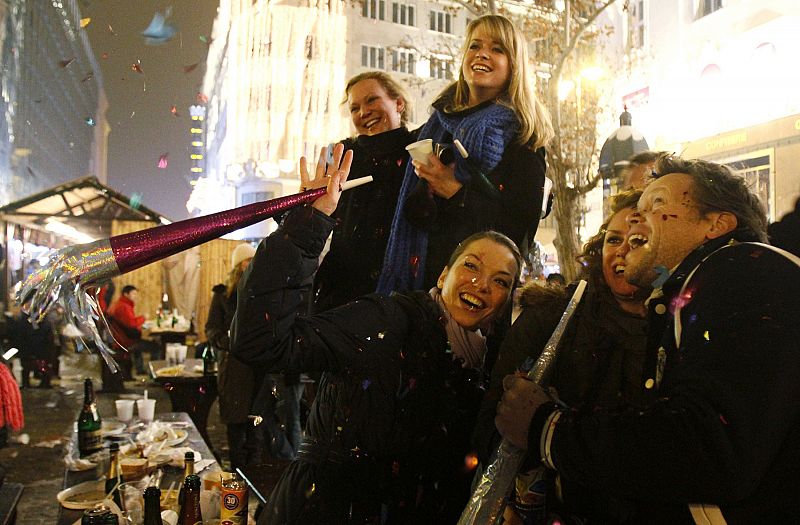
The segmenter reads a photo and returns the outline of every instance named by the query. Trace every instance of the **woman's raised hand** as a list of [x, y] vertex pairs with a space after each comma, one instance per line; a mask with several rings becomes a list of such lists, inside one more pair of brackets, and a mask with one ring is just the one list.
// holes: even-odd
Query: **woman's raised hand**
[[333, 163], [326, 164], [327, 152], [326, 146], [321, 149], [313, 180], [309, 177], [307, 169], [307, 161], [305, 157], [301, 157], [300, 162], [301, 190], [305, 190], [326, 187], [327, 191], [312, 204], [313, 207], [330, 216], [336, 209], [342, 190], [342, 185], [348, 179], [353, 157], [352, 149], [345, 152], [343, 144], [335, 144], [333, 152]]
[[443, 164], [436, 154], [429, 154], [429, 166], [417, 161], [412, 161], [417, 176], [427, 181], [431, 189], [435, 195], [448, 199], [456, 194], [461, 189], [462, 185], [455, 177], [455, 162], [448, 165]]

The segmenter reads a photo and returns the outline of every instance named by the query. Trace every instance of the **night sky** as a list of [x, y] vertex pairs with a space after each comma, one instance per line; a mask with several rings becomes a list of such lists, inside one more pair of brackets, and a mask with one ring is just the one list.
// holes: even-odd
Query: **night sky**
[[[190, 193], [189, 120], [188, 107], [195, 102], [196, 93], [200, 91], [205, 68], [207, 46], [199, 37], [209, 37], [218, 4], [217, 0], [175, 0], [169, 1], [135, 0], [86, 0], [80, 2], [82, 16], [92, 18], [86, 29], [104, 77], [104, 85], [109, 104], [107, 115], [111, 130], [108, 140], [108, 185], [129, 197], [140, 193], [142, 204], [174, 220], [180, 220], [189, 217], [185, 205]], [[147, 27], [156, 11], [163, 13], [171, 6], [173, 15], [167, 20], [179, 30], [170, 41], [158, 46], [146, 45], [140, 33]], [[168, 153], [168, 168], [158, 169], [159, 156]], [[131, 66], [139, 60], [143, 74], [133, 71]], [[190, 73], [184, 73], [184, 67], [199, 63]], [[169, 109], [175, 105], [179, 116], [174, 116]]]

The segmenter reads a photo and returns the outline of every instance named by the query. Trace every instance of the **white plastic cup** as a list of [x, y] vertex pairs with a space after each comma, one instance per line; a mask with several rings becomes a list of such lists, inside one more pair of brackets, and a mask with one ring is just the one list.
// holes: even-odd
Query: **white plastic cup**
[[116, 408], [117, 412], [117, 418], [121, 421], [127, 423], [133, 419], [134, 400], [127, 400], [121, 399], [115, 401]]
[[426, 165], [430, 165], [429, 157], [433, 151], [433, 143], [432, 139], [424, 139], [407, 145], [405, 149], [408, 151], [413, 160], [422, 163]]
[[187, 345], [177, 344], [175, 348], [176, 348], [176, 356], [177, 364], [183, 364], [186, 358], [188, 349]]
[[140, 420], [145, 423], [149, 423], [153, 421], [154, 417], [156, 399], [137, 399], [136, 402], [138, 414]]
[[166, 358], [168, 366], [173, 366], [177, 364], [177, 343], [166, 343]]

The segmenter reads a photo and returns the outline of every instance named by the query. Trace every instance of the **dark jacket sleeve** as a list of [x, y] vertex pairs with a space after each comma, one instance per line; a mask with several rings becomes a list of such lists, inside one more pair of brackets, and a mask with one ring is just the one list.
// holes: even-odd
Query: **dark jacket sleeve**
[[[688, 294], [681, 295], [684, 305], [679, 315], [682, 328], [679, 348], [668, 356], [658, 402], [640, 412], [611, 413], [600, 411], [564, 413], [555, 427], [551, 450], [555, 466], [565, 478], [588, 485], [603, 486], [614, 494], [644, 500], [737, 504], [768, 484], [796, 480], [798, 457], [794, 452], [800, 423], [800, 329], [796, 319], [800, 316], [800, 270], [794, 263], [764, 248], [747, 252], [742, 244], [716, 253], [707, 259], [692, 277]], [[530, 446], [537, 450], [541, 433], [532, 427]], [[675, 334], [669, 329], [660, 342], [667, 349]], [[793, 472], [782, 480], [774, 472]], [[758, 499], [774, 491], [760, 491]]]
[[205, 330], [206, 337], [209, 343], [216, 349], [228, 352], [230, 343], [228, 334], [230, 326], [226, 326], [225, 320], [226, 318], [225, 306], [226, 298], [226, 289], [224, 285], [218, 285], [213, 288], [214, 293], [209, 310]]
[[[384, 351], [368, 352], [364, 348], [399, 348], [407, 331], [408, 319], [390, 298], [370, 296], [310, 317], [303, 316], [307, 302], [306, 298], [321, 250], [333, 226], [333, 220], [308, 206], [288, 213], [279, 229], [259, 244], [253, 261], [243, 275], [239, 285], [237, 307], [231, 327], [231, 352], [243, 361], [270, 371], [290, 373], [324, 371], [340, 371], [349, 366], [380, 366]], [[374, 334], [363, 334], [364, 327], [382, 327]]]

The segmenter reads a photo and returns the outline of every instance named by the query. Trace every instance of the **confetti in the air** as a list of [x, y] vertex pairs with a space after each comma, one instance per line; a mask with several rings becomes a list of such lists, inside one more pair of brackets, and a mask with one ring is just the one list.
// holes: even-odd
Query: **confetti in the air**
[[129, 202], [130, 206], [135, 210], [139, 208], [140, 207], [143, 195], [141, 193], [135, 192], [131, 195]]
[[164, 15], [156, 11], [148, 27], [141, 33], [147, 45], [160, 45], [166, 43], [178, 32], [176, 27], [166, 22], [172, 11], [168, 8]]
[[90, 117], [88, 117], [85, 119], [85, 123], [91, 127], [94, 127], [96, 123], [94, 118]]
[[85, 17], [87, 18], [82, 18], [80, 21], [80, 27], [82, 28], [86, 28], [84, 27], [88, 26], [91, 21], [91, 18], [89, 17]]
[[58, 63], [61, 68], [65, 68], [67, 67], [75, 61], [77, 59], [74, 57], [68, 59], [62, 60]]
[[144, 74], [141, 64], [139, 60], [136, 60], [138, 61], [134, 63], [130, 66], [131, 70], [140, 74]]
[[170, 112], [176, 117], [179, 117], [179, 114], [177, 109], [175, 105], [171, 106]]
[[117, 36], [117, 34], [114, 30], [110, 24], [108, 24], [107, 28], [108, 32], [115, 36]]
[[168, 153], [163, 153], [159, 158], [157, 166], [160, 169], [166, 169], [168, 166]]

